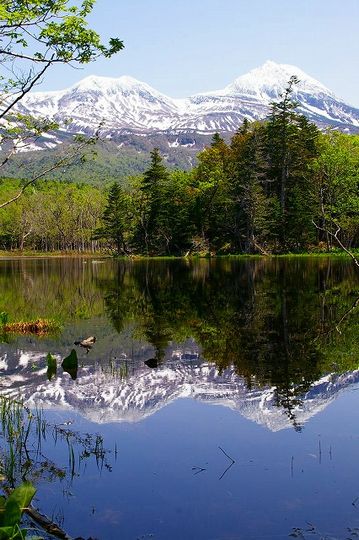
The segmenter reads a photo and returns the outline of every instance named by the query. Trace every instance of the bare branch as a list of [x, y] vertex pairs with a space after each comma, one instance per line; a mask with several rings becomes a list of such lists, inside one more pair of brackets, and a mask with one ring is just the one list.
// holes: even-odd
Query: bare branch
[[358, 260], [352, 252], [346, 248], [339, 238], [338, 235], [341, 229], [340, 225], [334, 224], [338, 227], [335, 233], [326, 228], [321, 227], [314, 222], [314, 220], [312, 220], [313, 225], [319, 230], [320, 230], [328, 234], [333, 238], [335, 239], [338, 244], [353, 260], [356, 266], [359, 268], [359, 262]]
[[[81, 150], [91, 142], [87, 140], [74, 149], [73, 153], [69, 155], [68, 153], [60, 159], [56, 161], [53, 165], [49, 167], [29, 180], [25, 182], [25, 183], [15, 196], [4, 202], [0, 204], [0, 209], [1, 209], [18, 200], [23, 194], [28, 187], [34, 184], [39, 180], [58, 168], [66, 165], [69, 166], [72, 160], [84, 157], [83, 153], [81, 157]], [[96, 141], [98, 138], [98, 132], [97, 135], [93, 140]]]
[[52, 61], [48, 61], [48, 62], [38, 74], [29, 82], [28, 86], [25, 84], [23, 88], [19, 94], [13, 101], [10, 105], [7, 106], [5, 110], [0, 113], [0, 118], [4, 118], [5, 115], [32, 89], [39, 80], [44, 74], [46, 70], [50, 67]]

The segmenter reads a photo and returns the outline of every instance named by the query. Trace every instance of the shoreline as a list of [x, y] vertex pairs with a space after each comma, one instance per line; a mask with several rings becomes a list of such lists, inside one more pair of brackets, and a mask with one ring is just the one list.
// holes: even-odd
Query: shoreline
[[[200, 255], [196, 254], [189, 256], [182, 255], [176, 256], [165, 256], [136, 255], [132, 256], [114, 255], [101, 253], [83, 252], [85, 253], [73, 252], [12, 252], [0, 251], [0, 260], [17, 259], [63, 259], [67, 258], [76, 259], [101, 259], [124, 260], [128, 261], [145, 260], [193, 260], [232, 259], [265, 259], [288, 258], [337, 258], [339, 257], [350, 258], [350, 255], [344, 251], [338, 250], [339, 251], [327, 252], [287, 253], [279, 254], [271, 254], [267, 255], [257, 254], [245, 254], [241, 253], [237, 254], [215, 255]], [[352, 253], [358, 255], [357, 250]]]

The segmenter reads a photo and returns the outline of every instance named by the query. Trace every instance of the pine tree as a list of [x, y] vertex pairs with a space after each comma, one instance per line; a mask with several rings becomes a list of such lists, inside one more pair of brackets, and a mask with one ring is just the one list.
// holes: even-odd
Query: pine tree
[[223, 138], [220, 136], [218, 132], [216, 132], [213, 136], [211, 141], [211, 145], [212, 147], [216, 147], [216, 146], [220, 147], [224, 142]]
[[115, 248], [117, 254], [127, 254], [128, 251], [125, 239], [127, 222], [127, 212], [128, 206], [126, 196], [118, 183], [114, 183], [111, 187], [109, 193], [106, 207], [105, 207], [102, 218], [103, 226], [96, 230], [94, 235], [94, 239], [107, 239]]
[[273, 200], [265, 195], [267, 165], [265, 157], [265, 131], [262, 125], [255, 123], [251, 125], [247, 120], [233, 138], [231, 144], [231, 195], [233, 212], [231, 218], [234, 236], [233, 243], [235, 247], [250, 253], [259, 252], [266, 253], [264, 245], [270, 240], [271, 213]]
[[[319, 133], [318, 129], [302, 115], [296, 112], [298, 103], [292, 99], [293, 86], [300, 81], [294, 76], [289, 79], [288, 85], [279, 102], [272, 103], [271, 113], [267, 126], [267, 156], [269, 168], [268, 177], [272, 187], [267, 194], [278, 198], [280, 213], [280, 218], [277, 224], [277, 234], [281, 250], [291, 248], [294, 240], [294, 247], [298, 247], [297, 236], [297, 231], [291, 230], [294, 214], [300, 215], [300, 200], [305, 201], [310, 199], [308, 192], [308, 173], [310, 161], [317, 155], [317, 147], [316, 143]], [[310, 223], [306, 219], [306, 228]], [[300, 229], [302, 230], [303, 220]]]
[[198, 237], [196, 242], [202, 251], [210, 250], [212, 248], [221, 247], [221, 244], [226, 243], [225, 234], [227, 215], [226, 209], [228, 201], [227, 192], [228, 183], [227, 180], [227, 172], [229, 149], [224, 140], [216, 133], [212, 140], [211, 146], [203, 150], [197, 157], [199, 162], [194, 174], [196, 199], [195, 201], [194, 218]]
[[165, 183], [169, 181], [169, 175], [167, 169], [164, 164], [158, 148], [154, 148], [151, 154], [151, 160], [150, 167], [145, 171], [140, 189], [142, 196], [142, 206], [140, 214], [140, 232], [141, 242], [146, 251], [146, 254], [150, 254], [151, 250], [155, 247], [158, 230], [161, 204], [162, 204], [161, 195], [161, 189]]

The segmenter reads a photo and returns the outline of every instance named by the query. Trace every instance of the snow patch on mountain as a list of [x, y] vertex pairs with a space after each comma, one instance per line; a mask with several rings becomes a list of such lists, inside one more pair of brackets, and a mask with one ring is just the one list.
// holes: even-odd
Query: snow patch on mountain
[[268, 104], [272, 100], [280, 98], [280, 94], [283, 92], [292, 76], [296, 76], [299, 80], [299, 84], [294, 87], [294, 93], [305, 93], [311, 95], [322, 95], [329, 96], [336, 99], [334, 94], [320, 82], [308, 75], [296, 66], [285, 64], [278, 64], [269, 60], [262, 65], [262, 66], [252, 70], [248, 73], [241, 76], [223, 90], [223, 95], [238, 95], [254, 97], [259, 100], [268, 101]]
[[21, 105], [22, 112], [53, 119], [61, 124], [65, 132], [93, 135], [100, 125], [103, 136], [110, 139], [126, 134], [143, 135], [157, 133], [171, 135], [193, 133], [235, 132], [245, 118], [252, 120], [264, 119], [268, 114], [271, 101], [279, 99], [286, 87], [291, 76], [296, 75], [300, 81], [294, 88], [293, 96], [299, 103], [299, 111], [321, 127], [330, 126], [349, 131], [359, 130], [359, 109], [350, 106], [337, 97], [322, 84], [295, 66], [268, 61], [263, 65], [241, 76], [223, 89], [194, 95], [186, 99], [173, 99], [159, 92], [147, 84], [128, 76], [113, 78], [90, 76], [69, 88], [58, 92], [34, 92], [25, 97]]
[[1, 392], [5, 395], [22, 398], [28, 406], [40, 406], [46, 409], [54, 408], [78, 412], [95, 423], [122, 422], [136, 422], [141, 421], [178, 399], [188, 398], [212, 405], [228, 407], [248, 419], [272, 431], [276, 431], [293, 427], [293, 414], [297, 425], [303, 424], [316, 414], [322, 411], [342, 392], [349, 388], [357, 388], [359, 383], [359, 370], [340, 374], [328, 374], [312, 384], [308, 391], [298, 398], [290, 413], [285, 408], [278, 406], [276, 388], [271, 386], [253, 386], [249, 389], [244, 379], [238, 376], [233, 367], [220, 372], [215, 365], [200, 361], [197, 354], [173, 354], [172, 359], [157, 369], [150, 369], [141, 361], [131, 366], [131, 374], [125, 378], [117, 377], [103, 370], [101, 364], [83, 367], [79, 370], [78, 379], [74, 382], [68, 374], [59, 370], [58, 376], [49, 382], [46, 377], [46, 368], [32, 370], [33, 363], [40, 363], [44, 358], [43, 353], [18, 351], [9, 369], [9, 358], [0, 358], [1, 378]]

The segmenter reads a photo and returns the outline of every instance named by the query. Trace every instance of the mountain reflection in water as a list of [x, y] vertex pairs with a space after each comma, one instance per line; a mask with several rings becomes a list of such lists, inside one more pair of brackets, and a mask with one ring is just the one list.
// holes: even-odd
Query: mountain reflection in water
[[[192, 397], [206, 402], [225, 405], [274, 430], [293, 425], [297, 430], [311, 416], [321, 409], [343, 388], [356, 382], [358, 362], [358, 311], [355, 307], [359, 282], [349, 261], [338, 259], [314, 259], [161, 261], [116, 262], [109, 260], [98, 266], [90, 260], [14, 260], [0, 262], [1, 310], [7, 311], [14, 318], [23, 312], [26, 317], [57, 317], [65, 327], [61, 336], [39, 340], [29, 337], [3, 336], [9, 343], [1, 345], [2, 391], [13, 395], [19, 394], [30, 403], [51, 407], [75, 408], [97, 422], [141, 420], [179, 397]], [[59, 368], [57, 378], [46, 381], [46, 353], [57, 354], [59, 367], [78, 339], [94, 334], [98, 338], [88, 355], [78, 349], [80, 364], [77, 382], [72, 382]]]
[[[40, 337], [4, 334], [0, 336], [0, 394], [22, 397], [28, 405], [42, 408], [50, 427], [40, 447], [31, 445], [35, 461], [31, 469], [42, 511], [56, 517], [72, 537], [133, 540], [137, 538], [216, 540], [264, 538], [304, 537], [308, 531], [313, 538], [351, 538], [359, 526], [357, 457], [359, 445], [357, 430], [358, 391], [359, 375], [359, 339], [358, 278], [350, 261], [343, 258], [229, 259], [222, 260], [122, 261], [105, 260], [98, 265], [87, 259], [0, 260], [0, 311], [8, 312], [10, 321], [55, 318], [63, 327], [59, 334]], [[74, 344], [95, 335], [96, 341], [88, 351]], [[55, 358], [48, 366], [48, 352]]]
[[46, 362], [43, 353], [30, 353], [18, 350], [16, 354], [6, 355], [6, 366], [3, 359], [2, 393], [8, 396], [21, 397], [29, 407], [41, 406], [45, 409], [54, 408], [77, 412], [93, 422], [99, 423], [118, 422], [139, 422], [179, 398], [191, 398], [208, 404], [224, 406], [236, 411], [248, 419], [275, 431], [294, 426], [297, 430], [309, 419], [322, 410], [337, 397], [339, 393], [349, 388], [355, 388], [359, 382], [359, 370], [345, 372], [341, 374], [328, 374], [315, 381], [296, 401], [289, 413], [285, 407], [278, 406], [277, 389], [273, 386], [260, 386], [253, 384], [250, 389], [245, 379], [237, 374], [234, 368], [226, 368], [219, 372], [217, 365], [198, 360], [196, 352], [189, 353], [188, 349], [172, 351], [172, 356], [163, 364], [156, 369], [149, 368], [144, 361], [133, 361], [124, 359], [113, 361], [108, 367], [103, 364], [85, 365], [81, 368], [76, 383], [72, 380], [66, 372], [60, 373], [52, 380], [48, 382]]

